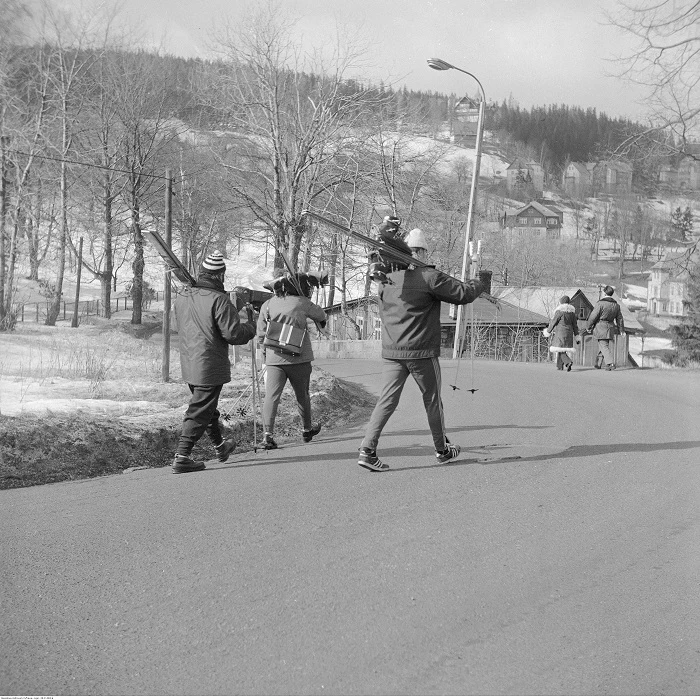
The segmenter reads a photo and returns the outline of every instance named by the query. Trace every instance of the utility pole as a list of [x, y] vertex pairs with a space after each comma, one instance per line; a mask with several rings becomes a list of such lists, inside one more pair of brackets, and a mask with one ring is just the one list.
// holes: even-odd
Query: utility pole
[[82, 266], [83, 238], [81, 235], [79, 242], [77, 274], [73, 316], [71, 323], [71, 327], [76, 328], [78, 327], [78, 311], [80, 295], [80, 290]]
[[6, 157], [6, 148], [9, 143], [9, 137], [5, 136], [0, 136], [0, 323], [6, 315], [5, 308], [5, 278], [6, 262], [5, 239], [7, 200]]
[[[171, 347], [170, 338], [171, 285], [171, 272], [167, 269], [164, 276], [164, 297], [163, 320], [162, 324], [163, 342], [162, 380], [166, 383], [170, 380], [169, 374], [170, 366], [170, 351]], [[173, 180], [171, 171], [168, 168], [165, 173], [166, 180], [165, 199], [165, 241], [169, 249], [172, 249], [172, 194]]]

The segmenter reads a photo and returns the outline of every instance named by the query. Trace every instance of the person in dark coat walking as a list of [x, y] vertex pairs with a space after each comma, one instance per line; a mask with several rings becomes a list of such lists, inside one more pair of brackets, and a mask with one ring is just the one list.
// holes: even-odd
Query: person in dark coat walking
[[224, 289], [225, 264], [221, 253], [216, 251], [203, 260], [195, 287], [186, 288], [176, 299], [175, 307], [178, 329], [182, 375], [192, 395], [184, 417], [172, 471], [177, 474], [199, 471], [205, 468], [205, 462], [192, 460], [190, 455], [195, 444], [206, 433], [214, 445], [219, 461], [225, 462], [237, 444], [233, 439], [224, 440], [219, 422], [218, 402], [223, 385], [231, 380], [231, 368], [228, 352], [228, 345], [242, 345], [254, 338], [256, 330], [254, 322], [240, 320], [238, 311]]
[[459, 455], [461, 447], [450, 443], [445, 434], [445, 424], [441, 393], [441, 376], [439, 360], [441, 339], [440, 314], [441, 302], [464, 305], [474, 301], [483, 290], [483, 285], [477, 280], [462, 282], [430, 267], [418, 267], [411, 269], [398, 269], [386, 274], [387, 283], [379, 282], [378, 296], [382, 330], [383, 388], [365, 431], [358, 461], [360, 466], [373, 471], [384, 471], [390, 467], [376, 456], [376, 450], [381, 432], [398, 405], [405, 382], [409, 375], [413, 376], [421, 391], [438, 462], [445, 462]]
[[[320, 424], [313, 425], [310, 398], [310, 379], [312, 371], [313, 350], [307, 328], [307, 320], [312, 320], [321, 328], [325, 327], [326, 315], [322, 308], [310, 300], [312, 289], [307, 281], [301, 279], [298, 283], [299, 289], [288, 290], [286, 284], [280, 283], [274, 286], [275, 296], [268, 300], [262, 305], [257, 324], [258, 341], [263, 344], [266, 369], [265, 378], [265, 397], [263, 405], [263, 415], [264, 435], [262, 445], [263, 449], [276, 449], [278, 446], [274, 438], [274, 427], [278, 405], [288, 379], [296, 396], [298, 410], [302, 424], [302, 437], [305, 442], [310, 442], [321, 430]], [[304, 332], [299, 355], [292, 355], [274, 347], [264, 347], [265, 340], [270, 322], [285, 323]]]
[[570, 304], [570, 298], [564, 294], [560, 299], [553, 318], [547, 329], [543, 329], [543, 334], [546, 338], [550, 338], [550, 352], [555, 353], [557, 370], [571, 371], [573, 362], [574, 349], [574, 341], [578, 344], [581, 338], [578, 330], [575, 307]]
[[605, 296], [600, 299], [589, 316], [587, 331], [592, 333], [598, 342], [599, 350], [595, 365], [597, 369], [601, 369], [603, 361], [608, 372], [615, 368], [613, 351], [609, 345], [614, 342], [615, 335], [624, 334], [624, 322], [620, 306], [612, 297], [615, 291], [613, 287], [607, 286], [603, 289]]

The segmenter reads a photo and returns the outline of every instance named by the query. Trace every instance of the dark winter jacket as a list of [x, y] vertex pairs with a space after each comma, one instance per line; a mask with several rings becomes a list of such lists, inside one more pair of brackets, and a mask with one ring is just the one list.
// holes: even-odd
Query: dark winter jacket
[[182, 375], [183, 380], [189, 384], [200, 386], [212, 386], [225, 384], [231, 380], [230, 362], [228, 355], [228, 345], [243, 345], [255, 337], [255, 324], [248, 322], [241, 322], [236, 308], [230, 300], [221, 282], [209, 277], [199, 278], [196, 287], [187, 288], [177, 297], [175, 305], [178, 329]]
[[463, 283], [431, 267], [395, 271], [388, 275], [390, 284], [378, 284], [379, 307], [382, 326], [382, 357], [388, 359], [414, 359], [439, 357], [441, 342], [440, 316], [441, 302], [463, 305], [474, 301], [484, 289], [479, 281], [471, 280]]
[[624, 333], [624, 322], [620, 306], [612, 297], [603, 297], [598, 302], [589, 316], [587, 324], [587, 330], [592, 333], [596, 339], [613, 339], [615, 335]]
[[[322, 308], [306, 297], [287, 295], [283, 297], [274, 296], [262, 305], [257, 325], [258, 342], [262, 343], [265, 337], [269, 320], [284, 323], [289, 323], [301, 329], [307, 329], [307, 319], [311, 319], [323, 327], [326, 321], [326, 315]], [[301, 355], [297, 357], [282, 353], [272, 348], [265, 348], [265, 363], [269, 365], [279, 365], [296, 364], [312, 361], [314, 356], [308, 331], [303, 341]]]
[[561, 304], [556, 307], [554, 316], [547, 329], [542, 332], [548, 339], [551, 335], [550, 346], [550, 352], [559, 352], [574, 351], [574, 340], [579, 334], [576, 317], [576, 310], [574, 306], [570, 304]]

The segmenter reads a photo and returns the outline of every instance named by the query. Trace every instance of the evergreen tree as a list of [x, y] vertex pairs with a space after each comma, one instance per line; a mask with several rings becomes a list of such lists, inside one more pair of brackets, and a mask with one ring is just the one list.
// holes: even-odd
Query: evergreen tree
[[688, 298], [684, 303], [687, 315], [683, 323], [671, 327], [670, 330], [675, 350], [673, 357], [673, 363], [682, 366], [686, 365], [690, 362], [700, 362], [700, 267], [696, 266], [689, 271]]
[[689, 206], [683, 211], [679, 205], [672, 213], [671, 218], [671, 227], [674, 237], [681, 241], [687, 240], [688, 234], [693, 230], [693, 217]]

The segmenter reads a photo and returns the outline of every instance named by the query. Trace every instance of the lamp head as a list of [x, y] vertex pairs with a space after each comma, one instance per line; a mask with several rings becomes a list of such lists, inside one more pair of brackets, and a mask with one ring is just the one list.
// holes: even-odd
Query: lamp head
[[443, 70], [447, 70], [455, 67], [439, 58], [431, 58], [427, 60], [428, 65], [433, 69], [442, 71]]

